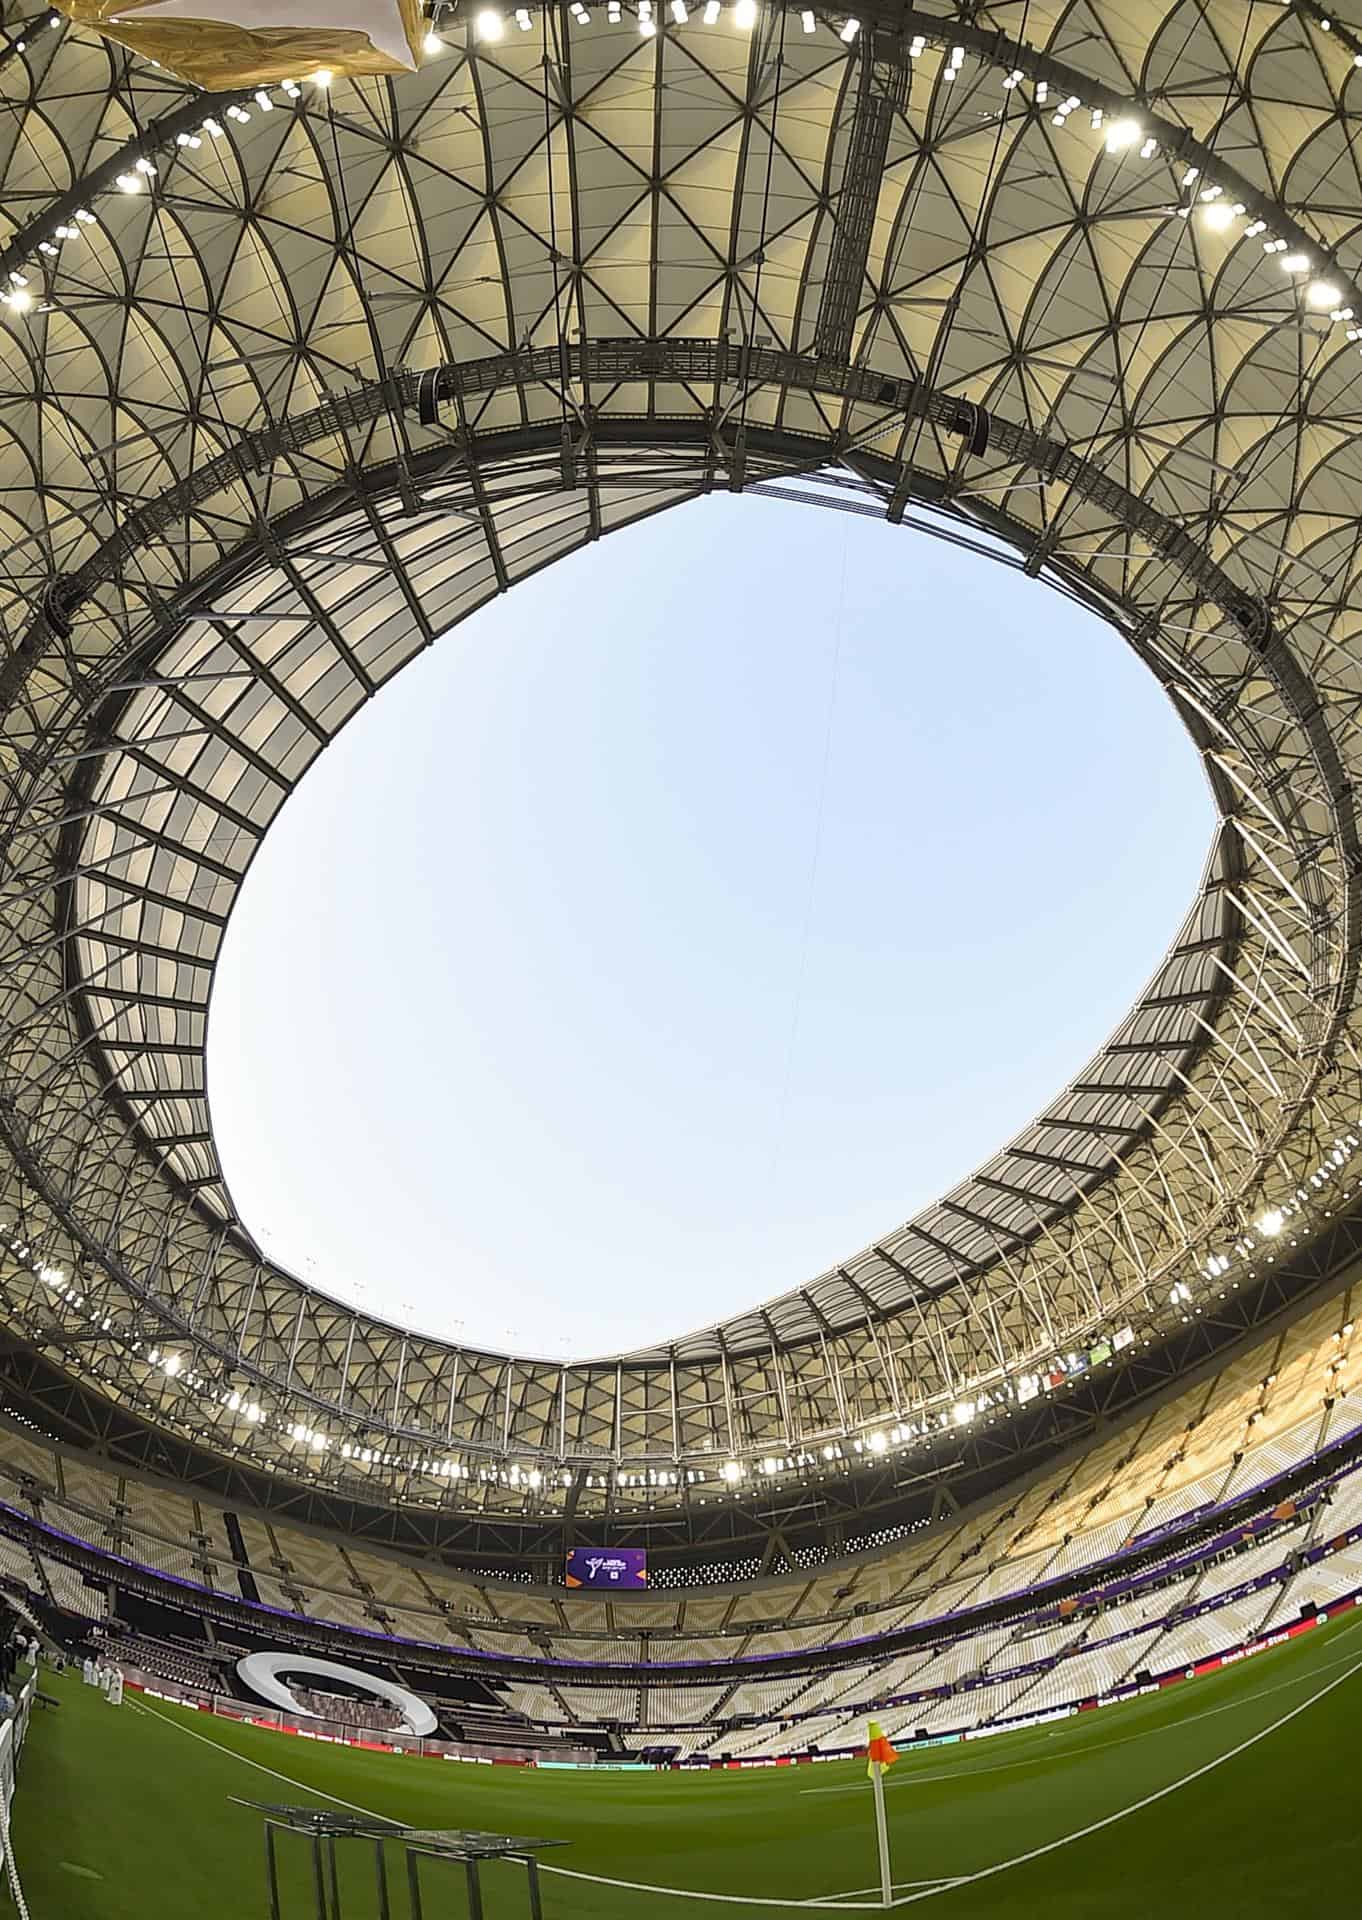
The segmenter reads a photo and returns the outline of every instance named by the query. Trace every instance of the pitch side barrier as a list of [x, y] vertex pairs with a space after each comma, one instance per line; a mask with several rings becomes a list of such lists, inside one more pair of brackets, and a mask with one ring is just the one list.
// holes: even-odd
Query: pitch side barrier
[[[318, 1742], [482, 1765], [529, 1766], [548, 1764], [538, 1750], [487, 1743], [455, 1742], [393, 1732], [371, 1732], [342, 1721], [305, 1718], [285, 1711], [189, 1687], [117, 1661], [128, 1689], [221, 1718]], [[563, 1743], [541, 1750], [559, 1764], [590, 1765], [594, 1749]], [[105, 1657], [115, 1657], [112, 1648]]]
[[0, 1879], [21, 1913], [25, 1912], [11, 1840], [10, 1815], [17, 1784], [18, 1771], [38, 1683], [37, 1667], [18, 1693], [14, 1713], [0, 1723], [0, 1847], [3, 1851], [3, 1863], [0, 1867]]

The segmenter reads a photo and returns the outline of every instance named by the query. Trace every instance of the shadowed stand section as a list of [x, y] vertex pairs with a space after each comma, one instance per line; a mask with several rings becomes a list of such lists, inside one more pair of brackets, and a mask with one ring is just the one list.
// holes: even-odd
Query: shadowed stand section
[[387, 1842], [401, 1843], [405, 1851], [410, 1920], [424, 1920], [419, 1862], [432, 1859], [446, 1860], [464, 1866], [469, 1920], [484, 1920], [480, 1867], [485, 1861], [510, 1860], [525, 1866], [529, 1920], [544, 1920], [536, 1851], [568, 1842], [471, 1831], [425, 1829], [366, 1815], [261, 1802], [232, 1796], [233, 1802], [265, 1814], [265, 1855], [270, 1920], [285, 1920], [280, 1896], [276, 1836], [289, 1831], [310, 1840], [314, 1920], [343, 1920], [336, 1846], [338, 1840], [372, 1841], [374, 1848], [378, 1920], [393, 1920], [384, 1850]]

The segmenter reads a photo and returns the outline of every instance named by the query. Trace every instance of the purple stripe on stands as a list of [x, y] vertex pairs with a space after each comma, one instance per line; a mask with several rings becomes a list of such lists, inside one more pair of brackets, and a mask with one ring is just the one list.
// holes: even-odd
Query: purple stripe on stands
[[[470, 1658], [495, 1666], [528, 1664], [528, 1657], [389, 1634], [381, 1630], [299, 1614], [261, 1602], [222, 1594], [195, 1581], [156, 1568], [83, 1540], [0, 1501], [0, 1513], [22, 1522], [23, 1527], [152, 1580], [170, 1584], [209, 1599], [222, 1600], [266, 1617], [309, 1627], [325, 1627], [390, 1646], [418, 1648]], [[1214, 1540], [1152, 1567], [1074, 1596], [1074, 1609], [1133, 1595], [1189, 1565], [1209, 1559], [1225, 1547], [1276, 1524], [1271, 1513], [1238, 1523]], [[1074, 1576], [1067, 1574], [1014, 1593], [999, 1595], [985, 1604], [913, 1622], [914, 1631], [949, 1625], [956, 1630], [946, 1639], [970, 1638], [969, 1621], [980, 1613], [1014, 1599], [1041, 1596]], [[648, 1662], [649, 1674], [675, 1674], [720, 1667], [763, 1666], [798, 1658], [798, 1652], [744, 1654], [725, 1659]], [[603, 1671], [617, 1664], [620, 1671], [631, 1671], [641, 1665], [639, 1661], [611, 1663], [539, 1655], [532, 1665], [571, 1671]], [[1151, 1541], [1185, 1531], [1188, 1519], [1220, 1510], [1214, 1505], [1197, 1509], [1129, 1543], [1122, 1553], [1128, 1553], [1142, 1537], [1146, 1547]], [[1300, 1507], [1315, 1504], [1325, 1491], [1358, 1470], [1357, 1461], [1292, 1497]], [[885, 1635], [873, 1633], [802, 1650], [822, 1654], [878, 1645]], [[1266, 1494], [1283, 1479], [1302, 1470], [1303, 1460], [1249, 1489], [1235, 1493], [1232, 1504], [1237, 1505], [1257, 1494]], [[1329, 1452], [1362, 1435], [1362, 1424], [1329, 1441]], [[1062, 1618], [1056, 1607], [1042, 1606], [1031, 1617], [1041, 1624]], [[894, 1696], [894, 1704], [932, 1696], [927, 1695]], [[1122, 1556], [1110, 1555], [1091, 1564], [1094, 1570]], [[1215, 1597], [1222, 1605], [1237, 1588]], [[1272, 1578], [1271, 1571], [1252, 1584], [1264, 1584]], [[1129, 1637], [1124, 1633], [1098, 1645]], [[1189, 1618], [1210, 1607], [1192, 1609]], [[1148, 1623], [1129, 1632], [1149, 1630]]]

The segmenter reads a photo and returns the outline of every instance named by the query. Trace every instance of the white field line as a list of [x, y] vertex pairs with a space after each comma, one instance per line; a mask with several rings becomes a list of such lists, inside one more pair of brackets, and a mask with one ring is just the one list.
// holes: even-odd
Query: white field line
[[[885, 1910], [883, 1900], [864, 1901], [854, 1899], [849, 1895], [833, 1895], [800, 1899], [698, 1891], [611, 1878], [579, 1870], [568, 1869], [540, 1861], [539, 1872], [630, 1891], [643, 1891], [658, 1896], [693, 1901], [715, 1902], [745, 1907], [774, 1907], [804, 1911], [822, 1909], [838, 1912], [868, 1911], [881, 1912]], [[931, 1881], [915, 1883], [930, 1892], [950, 1883]], [[909, 1894], [906, 1899], [926, 1897], [926, 1894]]]
[[[828, 1893], [825, 1898], [834, 1901], [854, 1901], [866, 1893], [878, 1893], [881, 1887], [851, 1887], [850, 1893]], [[900, 1887], [939, 1887], [952, 1877], [944, 1873], [940, 1880], [894, 1880], [893, 1891], [898, 1892]]]
[[1079, 1829], [994, 1865], [938, 1883], [935, 1887], [903, 1896], [892, 1903], [896, 1909], [997, 1875], [1047, 1855], [1105, 1829], [1179, 1791], [1237, 1757], [1283, 1727], [1362, 1670], [1362, 1657], [1345, 1671], [1265, 1727], [1217, 1757], [1134, 1802]]
[[[540, 1872], [630, 1890], [645, 1891], [664, 1896], [748, 1906], [760, 1905], [799, 1910], [824, 1907], [839, 1911], [884, 1911], [881, 1900], [848, 1905], [851, 1895], [834, 1895], [813, 1899], [777, 1898], [693, 1891], [668, 1887], [657, 1887], [549, 1865], [540, 1861]], [[311, 1796], [371, 1818], [386, 1819], [391, 1818], [310, 1785], [253, 1760], [185, 1725], [182, 1721], [143, 1702], [129, 1699], [126, 1703], [137, 1711], [159, 1720], [225, 1756]], [[934, 1881], [900, 1883], [927, 1888], [937, 1885]]]
[[[1349, 1663], [1354, 1657], [1350, 1654], [1317, 1664], [1307, 1672], [1222, 1704], [1160, 1725], [1078, 1748], [1068, 1755], [1052, 1752], [981, 1766], [960, 1765], [954, 1768], [929, 1772], [909, 1772], [896, 1779], [891, 1772], [885, 1788], [908, 1788], [919, 1784], [949, 1780], [963, 1780], [1046, 1764], [1065, 1757], [1075, 1760], [1172, 1731], [1238, 1709], [1282, 1691], [1296, 1689], [1319, 1674]], [[802, 1796], [855, 1793], [864, 1791], [860, 1781], [835, 1786], [799, 1789]], [[904, 1756], [912, 1752], [911, 1746], [905, 1746]], [[1052, 1729], [1051, 1738], [1063, 1730]]]
[[199, 1733], [179, 1720], [129, 1696], [125, 1698], [125, 1703], [137, 1711], [162, 1721], [212, 1749], [284, 1784], [296, 1788], [312, 1797], [324, 1800], [370, 1818], [382, 1819], [389, 1818], [297, 1780], [236, 1752], [225, 1745]]

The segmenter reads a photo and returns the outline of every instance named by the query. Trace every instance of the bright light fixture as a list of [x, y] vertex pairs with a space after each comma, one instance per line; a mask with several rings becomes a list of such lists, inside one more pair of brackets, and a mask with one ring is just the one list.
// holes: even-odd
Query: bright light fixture
[[1142, 138], [1143, 128], [1138, 121], [1130, 117], [1124, 117], [1111, 123], [1106, 132], [1106, 148], [1109, 153], [1116, 153], [1126, 150]]
[[805, 34], [812, 34], [816, 27], [816, 20], [813, 11], [805, 9], [801, 14], [801, 25]]
[[1340, 290], [1333, 284], [1321, 281], [1315, 281], [1307, 288], [1306, 299], [1311, 307], [1325, 310], [1337, 308], [1341, 297]]
[[1232, 225], [1235, 217], [1232, 205], [1224, 200], [1215, 200], [1203, 206], [1201, 210], [1201, 218], [1205, 227], [1212, 231], [1223, 232]]
[[1309, 270], [1310, 262], [1307, 256], [1301, 253], [1286, 253], [1282, 255], [1280, 263], [1283, 271], [1293, 274], [1305, 273]]
[[1285, 1222], [1284, 1215], [1280, 1209], [1273, 1208], [1267, 1210], [1261, 1217], [1257, 1223], [1259, 1232], [1265, 1237], [1275, 1237], [1280, 1234]]
[[322, 89], [329, 88], [333, 82], [334, 76], [333, 71], [323, 68], [315, 71], [310, 77], [311, 83]]
[[734, 10], [734, 22], [740, 29], [749, 30], [755, 26], [758, 12], [756, 0], [737, 0]]
[[888, 1440], [886, 1434], [881, 1430], [877, 1430], [869, 1435], [867, 1443], [869, 1450], [874, 1454], [882, 1454], [888, 1450]]
[[431, 29], [425, 36], [423, 42], [423, 49], [426, 54], [432, 56], [438, 54], [442, 49], [444, 43], [435, 31]]
[[847, 43], [853, 42], [859, 31], [860, 24], [858, 19], [854, 17], [848, 17], [840, 33], [840, 38]]
[[722, 1479], [730, 1485], [735, 1484], [742, 1476], [742, 1469], [739, 1463], [732, 1461], [724, 1462], [721, 1472]]

